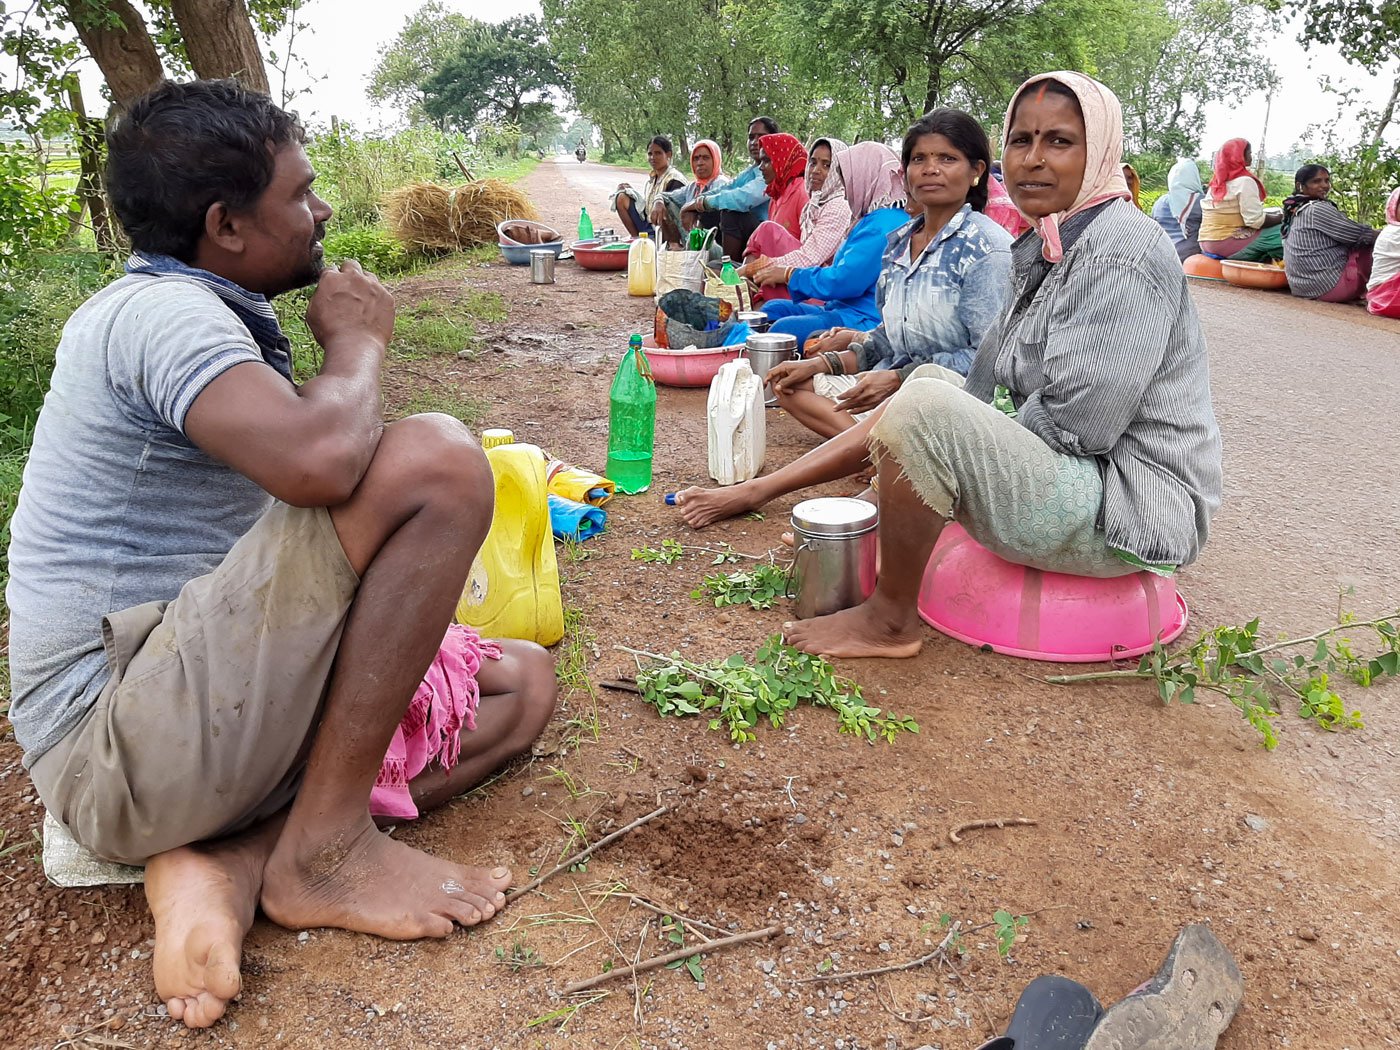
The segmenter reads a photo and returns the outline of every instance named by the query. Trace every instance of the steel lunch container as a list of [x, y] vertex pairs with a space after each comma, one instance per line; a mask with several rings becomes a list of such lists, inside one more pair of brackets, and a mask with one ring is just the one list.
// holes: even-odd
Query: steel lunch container
[[796, 617], [802, 619], [825, 615], [858, 605], [873, 592], [877, 580], [878, 522], [879, 511], [875, 505], [854, 497], [827, 497], [806, 500], [797, 504], [790, 513], [795, 543], [793, 578]]
[[759, 310], [739, 311], [736, 316], [737, 321], [748, 325], [752, 333], [760, 334], [768, 332], [772, 323], [769, 317], [765, 312]]
[[766, 332], [765, 333], [751, 332], [746, 341], [746, 351], [752, 371], [764, 382], [765, 398], [765, 406], [772, 407], [778, 403], [767, 382], [767, 374], [772, 367], [781, 362], [794, 359], [797, 355], [797, 343], [795, 335]]
[[542, 250], [536, 249], [530, 251], [530, 268], [531, 282], [535, 284], [554, 284], [556, 259], [554, 251], [548, 249]]

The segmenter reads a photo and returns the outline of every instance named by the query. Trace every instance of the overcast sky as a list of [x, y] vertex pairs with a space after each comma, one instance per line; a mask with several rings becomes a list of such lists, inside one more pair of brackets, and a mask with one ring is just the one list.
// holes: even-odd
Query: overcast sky
[[[310, 122], [327, 123], [333, 114], [362, 128], [373, 128], [392, 121], [395, 115], [378, 111], [365, 96], [366, 82], [381, 48], [397, 35], [407, 18], [422, 5], [422, 0], [312, 0], [303, 13], [312, 30], [297, 37], [296, 50], [321, 78], [292, 104]], [[1304, 52], [1289, 29], [1270, 39], [1265, 49], [1282, 76], [1282, 89], [1273, 101], [1265, 147], [1272, 153], [1287, 152], [1305, 133], [1310, 125], [1332, 122], [1336, 109], [1335, 99], [1318, 90], [1319, 75], [1361, 86], [1373, 106], [1384, 102], [1385, 88], [1329, 51]], [[1208, 107], [1204, 150], [1209, 153], [1223, 140], [1240, 134], [1257, 144], [1264, 129], [1266, 100], [1262, 92], [1240, 100]], [[537, 0], [445, 0], [447, 6], [471, 16], [495, 22], [519, 13], [539, 13]], [[293, 73], [292, 85], [307, 88], [307, 77]], [[274, 95], [279, 90], [274, 72]]]

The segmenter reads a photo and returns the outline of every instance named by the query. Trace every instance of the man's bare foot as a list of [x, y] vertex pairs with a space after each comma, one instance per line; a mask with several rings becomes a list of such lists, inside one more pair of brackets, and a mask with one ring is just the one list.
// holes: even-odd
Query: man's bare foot
[[676, 503], [686, 524], [698, 530], [724, 519], [737, 516], [755, 510], [761, 503], [747, 482], [732, 486], [709, 489], [693, 487], [677, 492]]
[[468, 926], [487, 920], [505, 905], [504, 891], [511, 883], [509, 868], [484, 869], [463, 866], [428, 855], [380, 833], [366, 816], [363, 824], [317, 840], [287, 828], [266, 866], [261, 902], [267, 916], [288, 929], [334, 927], [401, 940], [448, 936], [456, 924]]
[[241, 988], [240, 962], [242, 942], [253, 921], [261, 887], [263, 866], [272, 847], [276, 828], [269, 834], [261, 829], [226, 843], [178, 848], [152, 858], [146, 867], [145, 890], [155, 920], [156, 940], [153, 962], [155, 986], [171, 1017], [194, 1029], [214, 1025]]
[[904, 616], [887, 609], [878, 598], [872, 597], [862, 605], [825, 616], [784, 624], [784, 637], [789, 644], [808, 653], [833, 658], [908, 658], [918, 655], [922, 645], [922, 628], [917, 615]]

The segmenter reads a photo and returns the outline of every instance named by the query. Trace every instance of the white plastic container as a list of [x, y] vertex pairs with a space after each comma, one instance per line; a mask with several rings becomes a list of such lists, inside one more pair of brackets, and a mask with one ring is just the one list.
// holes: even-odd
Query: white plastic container
[[721, 485], [730, 485], [749, 480], [756, 476], [762, 467], [766, 449], [766, 431], [762, 381], [751, 369], [748, 360], [742, 358], [723, 364], [711, 383], [707, 402], [709, 474]]

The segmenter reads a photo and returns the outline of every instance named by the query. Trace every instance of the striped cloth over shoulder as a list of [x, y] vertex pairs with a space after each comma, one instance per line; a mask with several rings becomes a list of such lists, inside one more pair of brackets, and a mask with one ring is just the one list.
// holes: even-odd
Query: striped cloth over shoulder
[[965, 389], [991, 404], [999, 384], [1010, 390], [1019, 421], [1059, 453], [1097, 459], [1105, 481], [1099, 524], [1110, 546], [1152, 565], [1183, 565], [1195, 560], [1206, 540], [1210, 520], [1220, 505], [1222, 484], [1221, 439], [1212, 404], [1206, 343], [1175, 250], [1159, 225], [1126, 201], [1116, 200], [1070, 218], [1062, 228], [1062, 239], [1071, 243], [1059, 264], [1045, 263], [1038, 234], [1023, 235], [1012, 247], [1015, 286], [1009, 304], [982, 341]]
[[1284, 258], [1290, 289], [1294, 295], [1306, 298], [1318, 298], [1330, 292], [1341, 277], [1350, 251], [1371, 246], [1378, 236], [1375, 228], [1348, 219], [1330, 200], [1316, 200], [1303, 205], [1294, 218], [1286, 234]]

